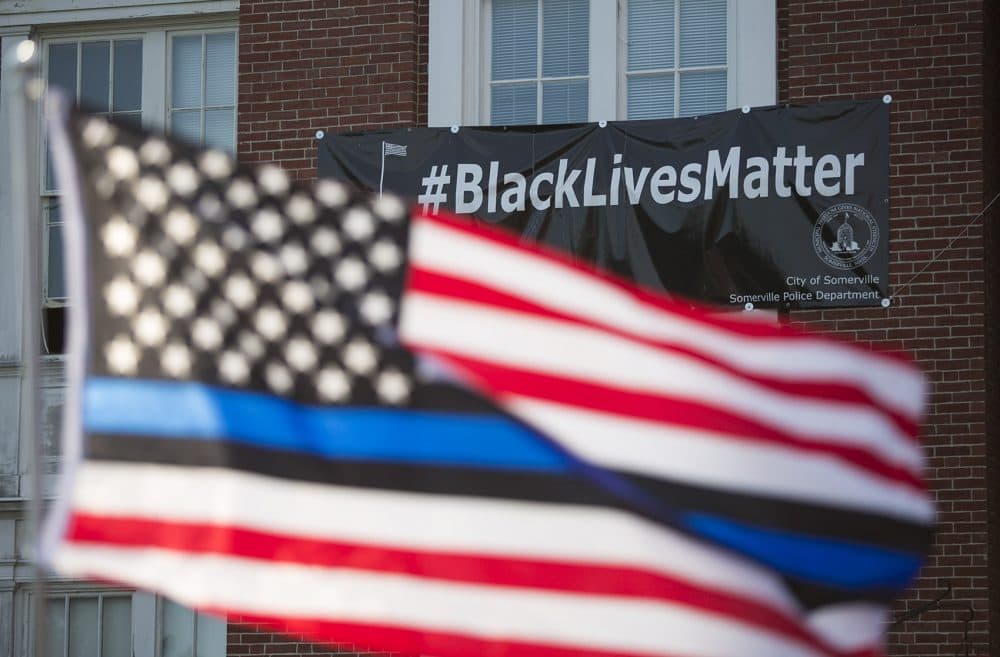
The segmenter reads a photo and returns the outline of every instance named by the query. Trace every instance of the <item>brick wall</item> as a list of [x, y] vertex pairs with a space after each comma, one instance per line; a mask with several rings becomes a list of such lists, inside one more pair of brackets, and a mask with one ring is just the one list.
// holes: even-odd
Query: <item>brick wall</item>
[[[954, 587], [954, 598], [971, 603], [975, 611], [971, 637], [974, 654], [987, 654], [987, 499], [984, 374], [984, 258], [982, 221], [968, 225], [984, 205], [983, 172], [983, 2], [913, 2], [909, 0], [779, 0], [779, 99], [780, 103], [891, 96], [891, 168], [890, 273], [893, 306], [889, 309], [794, 312], [791, 319], [868, 343], [879, 343], [915, 354], [932, 383], [929, 412], [922, 434], [929, 461], [930, 484], [938, 504], [938, 531], [928, 564], [909, 598], [898, 606], [897, 613], [931, 597], [949, 581]], [[926, 613], [891, 634], [891, 653], [899, 655], [959, 654], [965, 613], [957, 601], [942, 609]]]
[[228, 626], [227, 645], [227, 657], [246, 657], [255, 656], [278, 657], [298, 657], [303, 654], [312, 657], [377, 657], [378, 653], [372, 653], [351, 644], [342, 644], [334, 646], [326, 646], [310, 642], [305, 637], [273, 632], [271, 628], [254, 623], [232, 622]]
[[[996, 436], [1000, 425], [1000, 201], [997, 201], [984, 219], [984, 236], [986, 280], [986, 362], [987, 436]], [[985, 198], [994, 199], [1000, 192], [1000, 39], [990, 38], [985, 40], [984, 61], [984, 168]], [[997, 473], [1000, 468], [1000, 442], [987, 439], [987, 477], [991, 482], [987, 504], [989, 515], [989, 549], [988, 556], [990, 591], [989, 611], [990, 627], [994, 629], [994, 637], [1000, 630], [1000, 486], [997, 481]], [[1000, 30], [1000, 2], [986, 2], [985, 9], [984, 32], [995, 36]], [[994, 650], [1000, 644], [1000, 640], [993, 639]]]
[[[343, 132], [394, 126], [411, 126], [426, 121], [426, 33], [428, 0], [243, 0], [240, 4], [240, 26], [238, 138], [239, 158], [249, 162], [273, 161], [292, 171], [299, 178], [313, 178], [316, 170], [316, 130]], [[424, 63], [418, 66], [418, 53]]]

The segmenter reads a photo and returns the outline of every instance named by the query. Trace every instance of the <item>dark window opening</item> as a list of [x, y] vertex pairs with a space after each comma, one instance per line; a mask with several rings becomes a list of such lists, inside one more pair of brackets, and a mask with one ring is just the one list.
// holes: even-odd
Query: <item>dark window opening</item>
[[42, 311], [42, 354], [47, 355], [55, 355], [65, 353], [66, 346], [65, 341], [66, 313], [66, 307], [44, 307]]

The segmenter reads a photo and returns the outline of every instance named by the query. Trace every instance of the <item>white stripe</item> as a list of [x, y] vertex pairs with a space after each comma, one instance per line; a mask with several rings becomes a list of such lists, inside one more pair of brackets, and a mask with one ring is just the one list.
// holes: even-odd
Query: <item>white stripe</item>
[[405, 342], [416, 347], [433, 348], [520, 369], [636, 391], [665, 395], [711, 405], [796, 435], [826, 440], [841, 445], [863, 448], [918, 475], [922, 471], [921, 454], [912, 441], [891, 420], [871, 406], [794, 397], [764, 387], [712, 367], [697, 360], [649, 346], [596, 329], [572, 323], [413, 292], [403, 302], [400, 330]]
[[845, 603], [821, 608], [809, 613], [807, 620], [808, 626], [830, 645], [845, 652], [854, 652], [869, 648], [881, 650], [884, 646], [888, 611], [884, 606], [868, 603]]
[[193, 555], [157, 549], [143, 550], [77, 546], [69, 546], [58, 555], [56, 563], [67, 572], [109, 577], [159, 591], [195, 607], [220, 607], [240, 613], [258, 613], [310, 619], [317, 618], [418, 628], [474, 635], [481, 638], [509, 639], [574, 647], [702, 657], [730, 657], [734, 654], [765, 657], [812, 657], [821, 653], [778, 634], [722, 617], [665, 602], [442, 582], [392, 574], [304, 566], [210, 555]]
[[613, 285], [530, 253], [501, 245], [426, 221], [417, 221], [411, 234], [410, 261], [422, 268], [474, 281], [564, 313], [648, 338], [673, 342], [718, 358], [738, 368], [785, 380], [828, 380], [846, 383], [862, 388], [879, 401], [916, 422], [920, 420], [925, 390], [923, 380], [915, 369], [897, 361], [830, 340], [746, 337], [648, 304]]
[[926, 494], [892, 483], [833, 456], [789, 449], [755, 441], [745, 442], [737, 437], [634, 419], [523, 397], [512, 396], [501, 400], [505, 406], [537, 428], [559, 438], [562, 443], [587, 460], [609, 467], [694, 485], [740, 493], [758, 494], [884, 514], [924, 523], [933, 521], [933, 509]]
[[640, 568], [747, 597], [776, 608], [794, 611], [798, 607], [776, 576], [752, 563], [617, 510], [592, 507], [370, 490], [283, 480], [222, 469], [143, 464], [85, 462], [80, 471], [72, 506], [79, 512], [101, 515], [228, 525], [311, 538], [375, 543], [383, 546], [527, 558], [551, 559]]

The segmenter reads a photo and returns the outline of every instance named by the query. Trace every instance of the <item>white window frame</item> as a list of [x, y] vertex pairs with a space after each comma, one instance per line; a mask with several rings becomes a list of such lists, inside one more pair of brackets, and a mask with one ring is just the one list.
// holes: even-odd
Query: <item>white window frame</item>
[[[536, 85], [536, 102], [535, 115], [537, 124], [541, 124], [543, 119], [544, 82], [583, 80], [588, 81], [588, 94], [593, 85], [590, 70], [594, 63], [591, 56], [587, 75], [545, 76], [543, 72], [544, 32], [544, 0], [539, 0], [537, 7], [537, 23], [538, 27], [535, 58], [536, 69], [534, 76], [528, 78], [508, 79], [493, 81], [492, 76], [492, 51], [490, 39], [485, 39], [482, 51], [482, 73], [484, 81], [484, 90], [482, 100], [482, 112], [484, 124], [489, 124], [491, 117], [491, 106], [492, 92], [495, 87], [531, 82]], [[487, 0], [484, 4], [482, 23], [484, 34], [492, 34], [492, 0]], [[592, 7], [591, 14], [596, 13]]]
[[[185, 18], [151, 24], [132, 21], [123, 26], [117, 23], [107, 25], [79, 27], [71, 24], [40, 30], [38, 37], [41, 45], [39, 66], [47, 83], [48, 52], [51, 45], [62, 43], [79, 43], [108, 40], [139, 39], [142, 43], [143, 62], [142, 69], [142, 124], [160, 130], [169, 130], [169, 99], [171, 79], [171, 36], [231, 32], [235, 35], [234, 46], [238, 62], [239, 44], [238, 23], [232, 19], [209, 18], [196, 20]], [[39, 116], [39, 148], [37, 158], [37, 179], [41, 201], [39, 208], [42, 233], [42, 254], [43, 308], [65, 307], [69, 305], [69, 298], [50, 298], [48, 294], [49, 240], [47, 203], [61, 195], [58, 190], [46, 189], [46, 156], [47, 142], [42, 118]], [[238, 82], [234, 80], [234, 112], [238, 112]], [[238, 120], [234, 120], [233, 141], [235, 146]], [[48, 358], [62, 358], [62, 354], [51, 354]]]
[[728, 101], [735, 96], [735, 75], [731, 74], [736, 69], [737, 57], [732, 46], [731, 35], [738, 34], [735, 13], [739, 5], [733, 0], [727, 1], [727, 59], [725, 64], [692, 66], [682, 66], [680, 54], [681, 46], [681, 21], [680, 0], [674, 0], [674, 65], [670, 67], [649, 69], [628, 73], [628, 11], [627, 0], [623, 4], [621, 18], [618, 22], [618, 41], [619, 47], [617, 55], [620, 64], [617, 68], [617, 116], [623, 120], [628, 118], [628, 77], [641, 77], [667, 73], [672, 75], [674, 88], [672, 114], [669, 118], [679, 116], [681, 103], [680, 78], [682, 73], [696, 71], [725, 71], [727, 75], [727, 109], [732, 109]]
[[[41, 200], [42, 227], [42, 304], [44, 308], [52, 308], [67, 307], [69, 297], [50, 297], [48, 293], [49, 285], [49, 229], [51, 225], [49, 221], [48, 205], [61, 197], [60, 190], [47, 187], [46, 133], [43, 125], [39, 127], [41, 135], [40, 145], [38, 181]], [[139, 40], [143, 43], [143, 81], [146, 75], [146, 53], [145, 40], [142, 32], [112, 30], [108, 31], [90, 30], [84, 35], [71, 36], [67, 35], [41, 36], [39, 64], [43, 79], [47, 82], [49, 52], [50, 46], [69, 43], [80, 44], [102, 41]], [[77, 50], [77, 88], [79, 89], [82, 66], [80, 59], [80, 48]], [[112, 52], [111, 59], [112, 68], [114, 59]], [[108, 84], [114, 84], [113, 77]], [[143, 121], [147, 120], [144, 112]], [[60, 220], [59, 225], [65, 223]]]
[[[97, 586], [89, 582], [63, 581], [55, 581], [47, 583], [46, 598], [61, 597], [82, 597], [113, 594], [130, 595], [132, 600], [131, 609], [132, 618], [131, 633], [132, 657], [156, 657], [157, 632], [156, 617], [157, 601], [154, 595], [120, 587]], [[22, 620], [16, 625], [15, 644], [20, 647], [16, 654], [34, 656], [35, 620], [33, 615], [35, 595], [30, 586], [26, 585], [18, 589], [18, 615]]]
[[[205, 129], [205, 119], [207, 111], [213, 109], [226, 109], [230, 106], [218, 106], [205, 104], [205, 50], [207, 46], [207, 35], [231, 32], [235, 33], [234, 46], [235, 52], [234, 60], [236, 67], [235, 76], [233, 82], [233, 103], [234, 119], [232, 137], [232, 142], [235, 150], [238, 127], [238, 74], [239, 52], [239, 34], [238, 27], [234, 25], [229, 27], [213, 27], [205, 29], [193, 28], [168, 30], [166, 36], [164, 114], [163, 125], [164, 131], [170, 131], [172, 112], [193, 109], [198, 109], [200, 113], [200, 130], [203, 140]], [[173, 44], [172, 37], [179, 36], [198, 36], [202, 36], [202, 50], [200, 75], [202, 102], [197, 108], [171, 108], [171, 98], [173, 78], [173, 68], [172, 64]], [[235, 152], [231, 154], [235, 157]]]
[[[131, 657], [160, 657], [163, 634], [163, 615], [164, 599], [151, 593], [120, 587], [96, 585], [90, 582], [60, 580], [48, 582], [45, 597], [77, 597], [117, 595], [131, 595]], [[19, 586], [17, 597], [18, 614], [22, 621], [17, 624], [14, 640], [20, 650], [14, 654], [34, 656], [33, 645], [35, 634], [33, 612], [34, 593], [29, 585]], [[196, 623], [226, 621], [196, 612]], [[226, 657], [225, 631], [221, 645], [213, 646], [220, 657]]]
[[[428, 126], [489, 125], [490, 51], [492, 0], [431, 0], [429, 13]], [[769, 106], [776, 102], [777, 82], [776, 0], [727, 0], [727, 109], [749, 106]], [[589, 122], [626, 119], [625, 88], [627, 0], [591, 2], [590, 29]]]

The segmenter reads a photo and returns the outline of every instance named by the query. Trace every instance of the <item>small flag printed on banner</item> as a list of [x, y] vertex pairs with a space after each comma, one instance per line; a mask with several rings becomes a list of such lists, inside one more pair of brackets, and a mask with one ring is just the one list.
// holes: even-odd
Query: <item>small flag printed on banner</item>
[[[366, 196], [328, 179], [301, 185], [277, 167], [245, 168], [220, 151], [202, 150], [71, 108], [51, 97], [50, 141], [64, 199], [73, 315], [65, 428], [68, 457], [60, 496], [46, 528], [45, 558], [59, 573], [149, 589], [191, 606], [334, 642], [411, 655], [755, 657], [852, 657], [881, 654], [887, 604], [913, 576], [925, 549], [932, 510], [919, 478], [920, 454], [915, 438], [923, 385], [917, 370], [901, 360], [778, 327], [714, 316], [665, 299], [458, 217], [415, 215], [393, 195]], [[405, 146], [383, 144], [383, 155], [405, 155]]]
[[384, 155], [401, 156], [407, 156], [407, 146], [386, 142], [382, 142]]
[[385, 158], [387, 155], [392, 156], [405, 157], [407, 154], [407, 146], [396, 144], [383, 141], [382, 144], [381, 162], [378, 193], [379, 192], [380, 196], [383, 192], [385, 169]]

